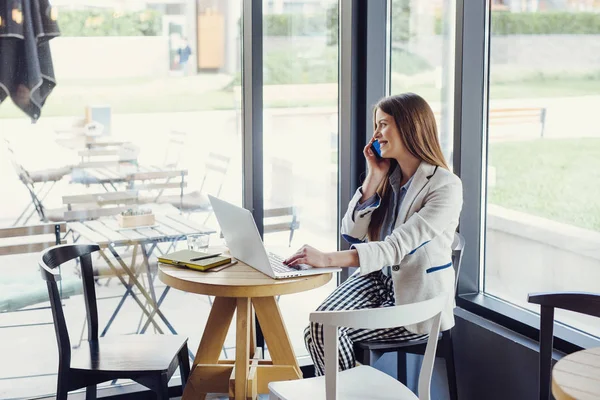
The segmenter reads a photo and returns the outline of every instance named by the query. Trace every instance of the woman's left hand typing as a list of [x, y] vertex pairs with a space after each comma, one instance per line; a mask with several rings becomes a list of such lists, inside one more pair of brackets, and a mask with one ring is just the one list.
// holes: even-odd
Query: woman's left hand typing
[[313, 267], [319, 268], [326, 267], [330, 266], [328, 259], [329, 258], [327, 254], [318, 250], [313, 247], [308, 245], [304, 245], [295, 253], [291, 256], [284, 260], [284, 264], [285, 264], [292, 268], [297, 266], [300, 264], [307, 264]]

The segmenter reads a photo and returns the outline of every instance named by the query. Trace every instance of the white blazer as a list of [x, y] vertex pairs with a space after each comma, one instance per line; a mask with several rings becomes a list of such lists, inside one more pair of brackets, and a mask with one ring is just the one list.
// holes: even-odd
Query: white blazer
[[[441, 329], [445, 331], [454, 325], [453, 302], [455, 276], [451, 261], [451, 246], [458, 223], [463, 201], [461, 180], [454, 173], [422, 161], [416, 172], [400, 207], [394, 230], [382, 241], [367, 242], [367, 233], [372, 213], [380, 204], [369, 207], [354, 214], [354, 210], [362, 195], [359, 189], [350, 202], [346, 213], [342, 221], [341, 232], [350, 242], [358, 242], [351, 246], [357, 250], [360, 262], [360, 274], [363, 275], [378, 271], [387, 266], [392, 266], [391, 271], [394, 286], [395, 304], [400, 305], [431, 299], [444, 292], [448, 293], [450, 299], [442, 314]], [[413, 333], [428, 334], [433, 321], [429, 320], [405, 328]]]

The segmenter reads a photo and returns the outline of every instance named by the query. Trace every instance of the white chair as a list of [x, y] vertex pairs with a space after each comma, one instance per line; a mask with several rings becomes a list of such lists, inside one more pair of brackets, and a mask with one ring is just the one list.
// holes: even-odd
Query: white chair
[[[324, 328], [325, 356], [325, 376], [298, 380], [275, 382], [269, 383], [270, 400], [299, 400], [303, 399], [350, 400], [368, 399], [377, 400], [397, 400], [408, 399], [429, 400], [432, 374], [441, 320], [441, 311], [450, 299], [450, 294], [443, 294], [429, 300], [411, 304], [373, 309], [314, 312], [310, 314], [310, 321], [322, 324]], [[382, 329], [410, 325], [433, 318], [433, 323], [430, 332], [418, 382], [418, 397], [405, 386], [394, 378], [369, 366], [358, 366], [339, 373], [338, 369], [338, 326], [367, 329]]]

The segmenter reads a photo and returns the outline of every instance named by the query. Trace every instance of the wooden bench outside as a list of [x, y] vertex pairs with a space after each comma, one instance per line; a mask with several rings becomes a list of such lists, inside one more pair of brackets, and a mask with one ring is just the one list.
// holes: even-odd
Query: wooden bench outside
[[545, 122], [546, 116], [546, 108], [542, 107], [536, 107], [534, 108], [506, 108], [490, 109], [489, 114], [489, 125], [506, 125], [513, 124], [517, 125], [526, 124], [533, 124], [540, 123], [540, 138], [544, 137]]
[[[489, 126], [504, 125], [517, 125], [540, 124], [540, 138], [544, 137], [545, 126], [547, 111], [545, 107], [529, 107], [527, 108], [495, 108], [489, 110], [488, 119]], [[441, 112], [437, 109], [434, 113], [439, 128], [441, 119]]]

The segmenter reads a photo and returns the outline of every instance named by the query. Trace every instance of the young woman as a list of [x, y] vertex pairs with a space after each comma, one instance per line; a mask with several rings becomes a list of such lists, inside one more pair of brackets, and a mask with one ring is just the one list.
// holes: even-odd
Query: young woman
[[[347, 267], [358, 266], [358, 270], [342, 284], [319, 306], [318, 311], [345, 310], [385, 307], [427, 300], [445, 292], [449, 294], [449, 302], [442, 315], [441, 329], [446, 330], [454, 325], [452, 296], [454, 292], [454, 272], [451, 261], [451, 246], [462, 206], [462, 185], [460, 179], [449, 170], [439, 144], [434, 114], [424, 99], [412, 92], [382, 99], [374, 108], [374, 135], [363, 150], [368, 166], [368, 175], [350, 202], [341, 227], [343, 238], [352, 244], [350, 251], [322, 252], [306, 244], [284, 262], [290, 266], [305, 263], [317, 268], [333, 266]], [[432, 322], [424, 322], [412, 326], [374, 330], [339, 328], [339, 368], [344, 370], [355, 366], [354, 341], [399, 339], [408, 340], [428, 334]], [[314, 363], [316, 375], [322, 375], [324, 370], [323, 330], [321, 324], [311, 324], [305, 331], [305, 341]], [[374, 141], [379, 141], [381, 158], [377, 157], [370, 147]]]

